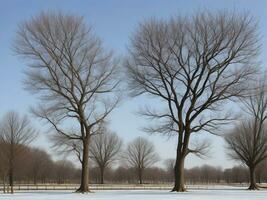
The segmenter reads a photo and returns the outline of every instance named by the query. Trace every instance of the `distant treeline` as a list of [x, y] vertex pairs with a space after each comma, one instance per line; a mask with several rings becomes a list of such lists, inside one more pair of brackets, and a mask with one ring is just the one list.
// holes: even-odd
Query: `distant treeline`
[[[235, 183], [240, 184], [249, 182], [249, 173], [247, 168], [243, 166], [235, 166], [232, 168], [224, 169], [207, 165], [203, 165], [199, 167], [194, 167], [189, 169], [185, 169], [185, 176], [188, 184], [217, 184], [224, 183], [228, 184]], [[137, 183], [138, 181], [136, 178], [134, 169], [121, 166], [115, 169], [111, 169], [107, 170], [106, 175], [106, 182], [111, 183]], [[144, 177], [144, 183], [171, 183], [174, 181], [173, 176], [173, 170], [170, 170], [163, 167], [153, 167], [145, 170]], [[267, 171], [265, 170], [267, 166], [267, 161], [265, 165], [260, 167], [256, 172], [257, 182], [260, 183], [267, 182]], [[95, 183], [100, 183], [98, 168], [92, 168], [91, 170], [92, 182]]]
[[[74, 163], [68, 160], [63, 160], [53, 161], [50, 155], [46, 151], [35, 148], [25, 147], [24, 153], [15, 160], [15, 170], [14, 179], [17, 184], [45, 184], [49, 183], [58, 184], [64, 184], [79, 183], [80, 177], [80, 169], [78, 169]], [[203, 166], [186, 169], [185, 173], [187, 184], [199, 184], [234, 183], [245, 183], [249, 182], [249, 174], [247, 168], [243, 166], [237, 166], [228, 169], [224, 169], [207, 165], [203, 165]], [[123, 184], [132, 183], [130, 184], [138, 183], [138, 179], [136, 170], [121, 164], [116, 167], [108, 168], [105, 172], [105, 183]], [[173, 183], [173, 177], [172, 160], [168, 160], [165, 162], [166, 166], [161, 167], [151, 167], [144, 170], [143, 183], [159, 184], [160, 183]], [[256, 171], [257, 182], [267, 182], [267, 171], [265, 170], [267, 166], [267, 162], [264, 162]], [[101, 183], [100, 171], [98, 167], [90, 167], [91, 183]], [[1, 181], [4, 181], [3, 172], [3, 167], [2, 162], [0, 163]]]

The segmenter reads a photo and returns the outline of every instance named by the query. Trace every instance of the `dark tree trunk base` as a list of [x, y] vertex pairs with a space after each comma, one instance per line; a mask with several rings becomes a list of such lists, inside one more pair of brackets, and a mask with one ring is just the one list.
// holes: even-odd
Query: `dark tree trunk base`
[[101, 168], [100, 166], [100, 184], [104, 184], [104, 167]]
[[259, 190], [259, 187], [256, 183], [255, 185], [253, 184], [249, 186], [248, 190]]
[[80, 188], [82, 187], [79, 188], [74, 192], [79, 193], [91, 193], [90, 189], [89, 188], [85, 189], [87, 188]]
[[258, 190], [259, 188], [255, 180], [255, 170], [256, 166], [251, 165], [249, 168], [250, 172], [250, 185], [248, 189], [249, 190]]
[[82, 169], [81, 180], [80, 187], [75, 191], [78, 193], [89, 193], [91, 192], [89, 188], [89, 167], [88, 163], [89, 157], [89, 139], [87, 136], [87, 138], [83, 140], [83, 150], [82, 165]]
[[175, 162], [174, 173], [175, 182], [174, 180], [174, 186], [172, 190], [172, 192], [185, 192], [186, 190], [184, 176], [184, 166], [185, 156], [179, 154], [181, 153], [177, 152], [176, 163]]
[[187, 191], [185, 187], [186, 186], [181, 186], [183, 187], [175, 187], [170, 191], [173, 192], [186, 192]]

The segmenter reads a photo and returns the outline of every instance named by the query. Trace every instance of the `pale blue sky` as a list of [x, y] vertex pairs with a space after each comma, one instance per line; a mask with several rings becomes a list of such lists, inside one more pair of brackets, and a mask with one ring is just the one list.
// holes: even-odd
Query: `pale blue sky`
[[[17, 26], [20, 22], [26, 20], [42, 11], [50, 10], [55, 11], [59, 10], [65, 12], [82, 15], [88, 24], [93, 25], [95, 32], [103, 39], [106, 46], [115, 50], [117, 54], [125, 54], [129, 37], [139, 22], [149, 17], [160, 17], [165, 18], [174, 15], [189, 15], [200, 10], [211, 10], [228, 9], [237, 11], [248, 11], [259, 20], [260, 30], [262, 36], [263, 50], [262, 54], [263, 64], [266, 64], [267, 52], [267, 42], [266, 38], [267, 32], [267, 11], [267, 0], [160, 0], [105, 0], [94, 0], [9, 0], [7, 1], [1, 1], [0, 14], [0, 67], [1, 71], [0, 76], [0, 115], [11, 109], [20, 111], [22, 113], [27, 113], [28, 107], [36, 102], [35, 97], [24, 91], [22, 83], [23, 77], [22, 72], [26, 64], [14, 56], [11, 50], [12, 40], [14, 39]], [[136, 116], [134, 113], [145, 101], [150, 102], [145, 97], [134, 99], [128, 99], [111, 115], [110, 120], [111, 129], [115, 131], [124, 139], [125, 143], [138, 136], [144, 136], [153, 141], [162, 159], [171, 158], [175, 155], [175, 138], [167, 138], [159, 136], [148, 136], [140, 131], [140, 127], [144, 124], [144, 120], [140, 116]], [[213, 136], [211, 138], [214, 148], [212, 149], [213, 155], [205, 160], [201, 160], [192, 156], [187, 159], [186, 166], [190, 167], [202, 164], [209, 164], [219, 166], [228, 167], [234, 164], [226, 158], [222, 140]], [[50, 150], [50, 145], [47, 141], [44, 133], [40, 137], [33, 145]], [[41, 128], [42, 124], [37, 123]]]

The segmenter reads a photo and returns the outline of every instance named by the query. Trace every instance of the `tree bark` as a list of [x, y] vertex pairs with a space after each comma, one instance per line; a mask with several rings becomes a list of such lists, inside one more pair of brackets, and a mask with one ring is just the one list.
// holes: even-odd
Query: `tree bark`
[[4, 174], [3, 179], [3, 193], [6, 193], [6, 179]]
[[38, 184], [37, 183], [37, 179], [35, 175], [34, 174], [33, 181], [34, 185]]
[[104, 167], [100, 167], [100, 183], [103, 184], [104, 184]]
[[173, 192], [182, 192], [186, 191], [185, 185], [184, 182], [184, 164], [185, 156], [183, 155], [179, 152], [177, 152], [177, 156], [175, 165], [174, 170], [175, 183], [173, 188], [172, 191]]
[[76, 192], [87, 193], [85, 192], [90, 192], [89, 187], [89, 164], [88, 166], [89, 158], [89, 139], [88, 137], [83, 140], [83, 148], [82, 165], [82, 171], [81, 184], [79, 188], [78, 188]]
[[11, 144], [12, 145], [11, 148], [11, 157], [9, 161], [9, 170], [8, 175], [9, 181], [10, 191], [12, 195], [14, 193], [13, 188], [14, 181], [13, 178], [14, 167], [12, 166], [14, 166], [13, 162], [14, 162], [13, 158], [14, 160], [13, 145]]
[[248, 189], [251, 190], [257, 190], [258, 189], [258, 185], [256, 184], [255, 175], [255, 167], [249, 167], [250, 177], [250, 185]]
[[13, 167], [11, 167], [9, 171], [9, 183], [11, 194], [13, 194], [14, 193], [13, 188]]
[[139, 169], [138, 172], [139, 184], [143, 184], [143, 174], [142, 169]]

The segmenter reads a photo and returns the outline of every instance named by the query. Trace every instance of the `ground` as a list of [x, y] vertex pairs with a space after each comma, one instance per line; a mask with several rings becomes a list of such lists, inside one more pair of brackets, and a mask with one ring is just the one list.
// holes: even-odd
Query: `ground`
[[220, 188], [208, 189], [210, 190], [205, 189], [191, 190], [187, 192], [183, 193], [172, 193], [167, 190], [108, 190], [96, 191], [92, 193], [88, 194], [81, 194], [73, 193], [69, 191], [20, 191], [12, 195], [10, 194], [0, 194], [0, 199], [3, 200], [89, 200], [87, 199], [94, 200], [143, 200], [194, 200], [234, 200], [238, 199], [245, 200], [257, 200], [266, 199], [267, 195], [267, 190], [251, 191], [246, 190], [243, 188], [234, 188], [230, 189]]

